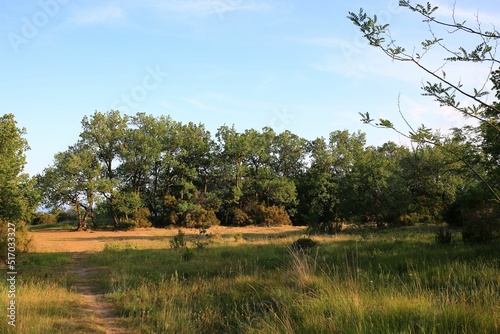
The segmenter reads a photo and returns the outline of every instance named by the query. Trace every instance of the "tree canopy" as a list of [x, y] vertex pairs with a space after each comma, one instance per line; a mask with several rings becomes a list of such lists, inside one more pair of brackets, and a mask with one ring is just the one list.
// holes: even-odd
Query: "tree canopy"
[[27, 218], [34, 203], [32, 199], [33, 195], [30, 191], [32, 185], [27, 175], [22, 173], [26, 162], [25, 152], [29, 149], [28, 143], [24, 137], [27, 130], [18, 128], [15, 118], [13, 114], [5, 114], [0, 119], [0, 216], [0, 220], [17, 221]]
[[56, 154], [54, 164], [37, 177], [48, 208], [71, 206], [76, 213], [80, 228], [86, 228], [87, 221], [96, 226], [109, 218], [115, 225], [142, 226], [175, 224], [180, 226], [199, 227], [219, 224], [230, 225], [265, 224], [306, 224], [317, 230], [330, 233], [337, 233], [344, 222], [382, 226], [448, 221], [459, 224], [460, 216], [451, 212], [464, 195], [477, 188], [478, 182], [448, 151], [462, 152], [470, 156], [479, 154], [476, 148], [455, 137], [451, 137], [438, 146], [421, 145], [411, 148], [389, 142], [379, 147], [368, 146], [363, 132], [333, 131], [328, 138], [304, 139], [288, 131], [277, 133], [268, 126], [261, 130], [249, 129], [239, 133], [233, 126], [221, 125], [213, 136], [202, 124], [180, 123], [167, 116], [154, 117], [143, 113], [124, 115], [117, 111], [97, 112], [83, 120], [80, 140], [66, 151]]

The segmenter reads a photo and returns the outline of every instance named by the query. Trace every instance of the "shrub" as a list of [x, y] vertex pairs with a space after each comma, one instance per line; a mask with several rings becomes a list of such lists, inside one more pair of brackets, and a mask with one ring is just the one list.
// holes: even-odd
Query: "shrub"
[[192, 211], [188, 212], [185, 216], [184, 223], [186, 227], [197, 228], [201, 228], [207, 226], [219, 225], [220, 223], [213, 210], [208, 210], [197, 205]]
[[308, 227], [308, 233], [311, 234], [326, 234], [333, 235], [337, 234], [341, 232], [343, 227], [343, 220], [337, 218], [333, 221], [327, 222], [320, 222], [322, 223], [312, 225]]
[[256, 205], [252, 211], [252, 217], [255, 223], [259, 224], [263, 224], [267, 226], [274, 226], [291, 225], [292, 223], [290, 218], [284, 207], [272, 206]]
[[209, 236], [206, 230], [210, 227], [208, 226], [202, 226], [199, 231], [199, 233], [194, 243], [196, 246], [197, 250], [201, 250], [203, 249], [208, 245], [209, 241], [208, 242]]
[[171, 241], [170, 239], [170, 247], [174, 249], [177, 249], [182, 248], [186, 246], [186, 242], [184, 238], [185, 237], [185, 233], [180, 230], [179, 228], [178, 233], [176, 236], [175, 235]]
[[133, 211], [131, 219], [134, 227], [151, 227], [152, 225], [150, 218], [151, 220], [151, 214], [149, 209], [147, 208], [138, 208]]
[[270, 207], [266, 207], [265, 212], [266, 215], [265, 220], [265, 224], [268, 226], [273, 226], [292, 225], [292, 223], [289, 215], [285, 208], [281, 206], [268, 206]]
[[339, 219], [335, 219], [337, 220], [326, 223], [320, 223], [319, 226], [319, 230], [323, 233], [332, 235], [340, 233], [342, 231], [343, 221]]
[[462, 227], [463, 225], [463, 218], [461, 204], [456, 202], [451, 205], [448, 209], [444, 211], [443, 216], [444, 221], [450, 226], [458, 227]]
[[445, 227], [442, 227], [438, 229], [435, 236], [435, 241], [439, 244], [450, 244], [452, 239], [452, 235], [450, 231], [450, 230]]
[[56, 218], [51, 214], [41, 212], [37, 212], [34, 216], [31, 222], [32, 225], [38, 225], [51, 224], [56, 223]]
[[313, 248], [313, 247], [317, 246], [318, 243], [310, 238], [309, 238], [303, 237], [305, 238], [300, 238], [293, 242], [291, 246], [292, 250], [297, 251], [301, 251], [306, 252]]
[[[28, 251], [31, 244], [31, 239], [28, 233], [25, 222], [16, 222], [15, 225], [15, 251], [17, 254]], [[8, 234], [12, 232], [12, 224], [10, 224], [5, 220], [0, 220], [0, 260], [4, 261], [7, 259], [9, 243], [9, 239], [13, 236]]]
[[233, 208], [230, 213], [232, 217], [231, 221], [231, 225], [242, 226], [248, 225], [252, 223], [252, 221], [245, 211], [239, 208]]

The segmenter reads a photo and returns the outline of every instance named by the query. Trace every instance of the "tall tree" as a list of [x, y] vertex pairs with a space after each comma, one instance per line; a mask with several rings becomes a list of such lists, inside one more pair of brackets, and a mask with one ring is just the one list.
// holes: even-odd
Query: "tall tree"
[[338, 207], [340, 200], [338, 196], [338, 188], [333, 175], [334, 157], [324, 137], [322, 137], [314, 140], [309, 143], [310, 156], [311, 164], [307, 172], [302, 175], [298, 178], [298, 199], [299, 201], [298, 212], [302, 219], [309, 225], [315, 225], [328, 223], [334, 220], [338, 217]]
[[240, 200], [243, 194], [243, 183], [246, 170], [245, 160], [248, 156], [249, 152], [249, 146], [244, 134], [237, 132], [233, 125], [231, 128], [225, 125], [219, 128], [216, 134], [217, 141], [215, 151], [217, 163], [216, 172], [220, 179], [217, 193], [223, 202], [222, 212], [220, 213], [223, 221], [227, 224], [233, 224], [235, 219], [234, 213], [236, 209], [240, 207]]
[[124, 187], [138, 195], [144, 190], [149, 181], [149, 173], [153, 168], [155, 163], [159, 161], [162, 149], [162, 138], [165, 134], [165, 131], [161, 130], [159, 124], [159, 120], [152, 116], [144, 113], [138, 113], [134, 116], [130, 117], [130, 126], [124, 130], [122, 148], [118, 152], [121, 163], [118, 169], [118, 173], [124, 183]]
[[307, 140], [298, 136], [287, 130], [275, 136], [272, 147], [272, 152], [273, 158], [272, 163], [273, 172], [278, 175], [288, 178], [295, 178], [305, 172], [307, 164], [306, 162], [307, 154]]
[[7, 114], [0, 117], [0, 258], [3, 259], [7, 256], [7, 245], [12, 241], [8, 238], [12, 227], [16, 226], [16, 236], [15, 241], [17, 251], [23, 251], [27, 250], [29, 243], [29, 239], [27, 235], [27, 230], [23, 228], [23, 221], [28, 221], [38, 205], [39, 199], [34, 188], [34, 180], [23, 172], [26, 161], [25, 153], [29, 148], [27, 140], [23, 137], [26, 135], [26, 130], [18, 127], [13, 114]]
[[26, 130], [18, 128], [17, 123], [13, 114], [5, 114], [0, 119], [0, 213], [0, 220], [18, 221], [26, 217], [26, 205], [25, 201], [26, 195], [22, 186], [26, 177], [22, 175], [26, 161], [25, 153], [29, 148], [28, 144], [25, 138]]
[[83, 142], [94, 152], [102, 166], [103, 174], [107, 180], [101, 189], [101, 193], [108, 200], [113, 218], [114, 225], [117, 227], [119, 223], [114, 201], [119, 184], [119, 180], [117, 177], [117, 164], [119, 163], [120, 153], [124, 148], [124, 137], [129, 117], [126, 115], [122, 115], [118, 110], [112, 110], [106, 113], [96, 112], [90, 117], [85, 116], [82, 121], [82, 132], [80, 136]]
[[77, 214], [78, 222], [77, 230], [85, 230], [87, 227], [87, 222], [89, 218], [94, 219], [93, 213], [93, 209], [97, 193], [102, 190], [104, 181], [101, 177], [102, 170], [98, 160], [93, 151], [80, 141], [75, 146], [69, 147], [67, 151], [61, 152], [55, 155], [53, 166], [46, 168], [43, 173], [39, 177], [39, 185], [44, 195], [46, 207], [59, 208], [68, 205], [72, 207]]

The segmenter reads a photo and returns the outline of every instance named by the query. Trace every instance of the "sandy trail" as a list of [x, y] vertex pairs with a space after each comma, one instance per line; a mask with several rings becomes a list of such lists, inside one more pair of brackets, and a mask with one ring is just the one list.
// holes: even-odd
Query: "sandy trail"
[[86, 258], [89, 254], [75, 252], [72, 255], [73, 265], [68, 274], [74, 278], [76, 283], [72, 284], [72, 290], [79, 294], [79, 300], [81, 305], [81, 309], [85, 316], [93, 325], [98, 333], [113, 334], [127, 334], [132, 332], [123, 326], [123, 321], [117, 316], [117, 312], [112, 304], [106, 301], [103, 294], [98, 292], [96, 287], [92, 281], [92, 272], [98, 269], [90, 267], [83, 267], [81, 263], [87, 263]]

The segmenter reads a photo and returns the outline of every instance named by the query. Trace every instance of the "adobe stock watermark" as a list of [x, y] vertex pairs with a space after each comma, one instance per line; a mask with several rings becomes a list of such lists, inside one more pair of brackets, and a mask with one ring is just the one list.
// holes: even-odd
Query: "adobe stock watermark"
[[121, 94], [120, 98], [116, 100], [112, 103], [112, 110], [119, 110], [124, 113], [128, 113], [134, 109], [138, 108], [141, 102], [145, 100], [151, 92], [157, 89], [168, 75], [168, 73], [161, 70], [159, 65], [156, 65], [155, 68], [148, 66], [146, 68], [146, 74], [143, 78], [141, 83], [133, 87], [129, 92], [125, 94]]
[[22, 23], [19, 32], [9, 32], [7, 35], [9, 42], [15, 53], [19, 53], [21, 45], [25, 45], [37, 37], [41, 30], [49, 23], [51, 19], [58, 15], [62, 6], [67, 4], [70, 0], [40, 0], [38, 2], [40, 9], [29, 17], [22, 17], [21, 21]]
[[243, 3], [243, 0], [209, 0], [211, 6], [213, 10], [213, 13], [217, 14], [220, 20], [223, 21], [224, 19], [224, 15], [226, 12], [230, 12], [235, 10], [241, 7]]
[[295, 119], [295, 115], [287, 111], [286, 107], [283, 107], [278, 110], [274, 111], [273, 116], [270, 121], [270, 127], [277, 132], [281, 132], [287, 130], [287, 128], [291, 123], [292, 120]]
[[8, 325], [14, 327], [16, 326], [16, 283], [17, 279], [16, 260], [16, 227], [14, 223], [8, 222], [7, 245], [7, 260], [6, 262], [7, 266], [6, 279], [8, 283], [8, 302], [6, 310], [7, 321]]

